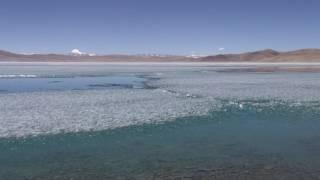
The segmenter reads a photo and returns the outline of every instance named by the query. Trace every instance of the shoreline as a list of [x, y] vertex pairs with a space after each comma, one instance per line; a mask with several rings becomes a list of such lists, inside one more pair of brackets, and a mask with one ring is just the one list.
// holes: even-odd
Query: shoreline
[[145, 68], [147, 69], [151, 67], [164, 68], [168, 67], [169, 69], [182, 68], [202, 67], [205, 68], [224, 68], [216, 72], [233, 73], [241, 72], [262, 73], [290, 72], [305, 72], [320, 73], [320, 63], [307, 63], [303, 62], [295, 63], [272, 63], [250, 62], [0, 62], [0, 67], [11, 66], [27, 66], [25, 67], [40, 66], [57, 67], [61, 66], [70, 67], [80, 67], [82, 68], [86, 66], [90, 67], [99, 66], [112, 66], [120, 68], [124, 67], [132, 69], [141, 68]]
[[6, 61], [0, 61], [0, 65], [6, 65], [15, 64], [20, 65], [27, 64], [38, 65], [36, 64], [43, 65], [74, 65], [97, 64], [123, 65], [192, 65], [190, 66], [197, 65], [218, 65], [233, 66], [237, 66], [246, 65], [244, 66], [253, 65], [297, 65], [304, 66], [319, 65], [320, 67], [320, 62], [250, 62], [246, 61], [240, 62], [197, 62], [187, 61], [185, 62], [181, 61], [177, 61], [167, 62], [169, 61], [161, 62], [157, 62], [135, 61], [121, 61], [117, 62], [113, 61], [104, 62], [98, 61], [64, 61], [66, 62], [58, 61]]

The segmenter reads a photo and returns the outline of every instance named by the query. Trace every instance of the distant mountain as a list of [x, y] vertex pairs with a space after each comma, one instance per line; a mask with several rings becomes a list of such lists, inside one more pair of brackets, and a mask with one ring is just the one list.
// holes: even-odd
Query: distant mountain
[[156, 55], [106, 55], [84, 54], [78, 54], [72, 53], [68, 55], [60, 54], [19, 54], [6, 51], [0, 50], [0, 62], [56, 62], [125, 62], [130, 61], [128, 62], [147, 61], [153, 62], [172, 61], [184, 61], [186, 58], [183, 56], [176, 56], [168, 55], [164, 56]]
[[203, 58], [202, 61], [215, 62], [320, 62], [320, 49], [304, 49], [293, 51], [284, 52], [280, 52], [270, 49], [266, 49], [266, 50], [251, 52], [239, 54], [226, 54], [222, 55], [208, 56]]
[[76, 55], [72, 54], [68, 55], [58, 54], [19, 54], [6, 51], [0, 50], [0, 61], [5, 62], [3, 61], [32, 62], [136, 62], [140, 61], [145, 62], [320, 62], [320, 49], [303, 49], [292, 51], [284, 52], [280, 52], [270, 49], [258, 51], [238, 54], [223, 54], [208, 56], [198, 56], [196, 57], [192, 56], [152, 55], [97, 55], [93, 54], [87, 55]]

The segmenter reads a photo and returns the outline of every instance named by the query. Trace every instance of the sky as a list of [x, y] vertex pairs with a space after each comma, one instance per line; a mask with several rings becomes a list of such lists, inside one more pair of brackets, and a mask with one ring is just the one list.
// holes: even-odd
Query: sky
[[85, 52], [100, 54], [175, 54], [179, 55], [198, 54], [236, 53], [270, 48], [283, 51], [305, 48], [320, 48], [320, 0], [314, 0], [0, 0], [0, 49], [23, 53], [67, 53], [74, 49], [78, 49]]

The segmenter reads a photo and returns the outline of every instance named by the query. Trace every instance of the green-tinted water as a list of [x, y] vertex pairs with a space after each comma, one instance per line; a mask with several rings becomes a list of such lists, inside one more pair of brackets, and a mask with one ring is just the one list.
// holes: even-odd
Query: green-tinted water
[[219, 109], [205, 116], [179, 118], [174, 121], [161, 124], [149, 124], [96, 132], [79, 133], [37, 137], [33, 137], [22, 139], [0, 139], [0, 179], [193, 179], [264, 179], [281, 178], [288, 179], [297, 178], [314, 179], [319, 178], [320, 156], [320, 115], [319, 102], [295, 104], [287, 102], [273, 101], [244, 101], [231, 103], [223, 100]]

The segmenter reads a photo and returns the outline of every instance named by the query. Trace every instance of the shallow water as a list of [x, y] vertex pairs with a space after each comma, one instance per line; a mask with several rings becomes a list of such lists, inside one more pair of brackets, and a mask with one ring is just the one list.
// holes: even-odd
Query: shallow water
[[24, 92], [49, 91], [77, 90], [97, 89], [114, 88], [144, 88], [144, 79], [131, 75], [133, 76], [97, 76], [89, 77], [91, 76], [59, 77], [30, 77], [26, 76], [22, 77], [20, 76], [12, 78], [6, 76], [6, 78], [0, 78], [0, 82], [1, 92], [13, 93]]
[[[44, 78], [3, 78], [14, 85], [11, 93], [0, 93], [0, 179], [215, 179], [320, 179], [320, 92], [320, 73], [249, 73], [245, 72], [237, 73], [220, 72], [222, 67], [150, 67], [146, 69], [126, 66], [116, 70], [111, 66], [102, 66], [83, 68], [65, 66], [53, 67], [48, 66], [23, 68], [18, 66], [8, 68], [0, 67], [6, 74], [35, 74]], [[57, 78], [47, 78], [53, 75], [63, 77], [62, 89], [51, 88], [50, 81], [58, 81]], [[136, 83], [145, 87], [136, 89], [126, 87]], [[107, 86], [114, 83], [127, 85], [120, 88]], [[20, 86], [15, 80], [22, 80], [25, 85]], [[59, 82], [53, 82], [52, 87], [59, 87]], [[49, 71], [45, 74], [42, 67]], [[153, 88], [144, 88], [150, 84]], [[83, 88], [73, 89], [78, 85]]]

